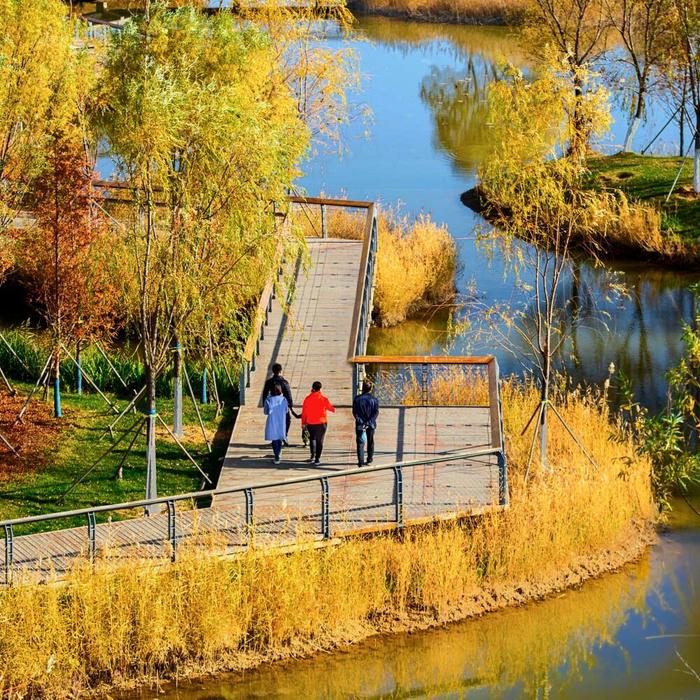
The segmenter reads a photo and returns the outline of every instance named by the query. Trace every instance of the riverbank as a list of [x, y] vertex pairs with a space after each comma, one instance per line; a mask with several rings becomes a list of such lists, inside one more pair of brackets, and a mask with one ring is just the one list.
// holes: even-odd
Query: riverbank
[[[692, 187], [693, 160], [677, 157], [642, 155], [631, 153], [619, 153], [612, 155], [595, 155], [587, 159], [589, 174], [583, 183], [587, 188], [597, 192], [610, 193], [619, 197], [621, 192], [632, 203], [639, 203], [651, 206], [659, 215], [659, 234], [666, 246], [660, 253], [661, 261], [673, 265], [700, 264], [700, 196], [695, 194]], [[636, 244], [629, 247], [631, 252], [636, 251], [643, 256], [648, 253], [644, 236], [640, 236]]]
[[[601, 219], [597, 240], [591, 241], [588, 237], [582, 242], [587, 245], [593, 244], [602, 257], [637, 260], [671, 269], [700, 269], [700, 197], [692, 191], [692, 160], [684, 160], [678, 157], [644, 156], [632, 153], [620, 153], [613, 155], [592, 155], [586, 161], [588, 172], [580, 184], [593, 195], [601, 195], [598, 203]], [[508, 210], [490, 200], [485, 188], [478, 185], [460, 195], [462, 203], [495, 224], [499, 217], [508, 217]], [[665, 200], [680, 169], [680, 176], [670, 198]]]
[[639, 556], [653, 536], [651, 526], [655, 514], [649, 486], [649, 463], [635, 454], [631, 442], [620, 435], [604, 405], [593, 393], [573, 392], [555, 399], [570, 426], [583, 440], [599, 467], [594, 469], [558, 423], [551, 424], [548, 457], [555, 470], [540, 474], [536, 468], [526, 484], [524, 476], [530, 437], [519, 435], [538, 397], [534, 386], [503, 382], [504, 419], [511, 489], [511, 508], [468, 520], [405, 530], [400, 537], [352, 538], [322, 549], [302, 547], [284, 556], [254, 549], [235, 559], [203, 555], [183, 547], [177, 564], [163, 566], [154, 561], [122, 562], [108, 558], [77, 568], [62, 586], [18, 585], [0, 594], [0, 690], [11, 697], [60, 697], [231, 670], [240, 670], [266, 662], [331, 650], [379, 633], [425, 628], [541, 598], [618, 567]]
[[356, 14], [375, 15], [426, 22], [477, 25], [515, 25], [521, 22], [527, 6], [524, 0], [357, 0], [352, 0], [348, 3], [350, 9]]

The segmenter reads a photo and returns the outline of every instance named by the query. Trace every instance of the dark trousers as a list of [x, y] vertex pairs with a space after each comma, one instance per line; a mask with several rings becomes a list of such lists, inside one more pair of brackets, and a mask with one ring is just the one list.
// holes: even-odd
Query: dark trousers
[[279, 460], [281, 456], [283, 441], [281, 440], [271, 440], [272, 447], [275, 459]]
[[367, 427], [366, 432], [367, 440], [365, 444], [361, 439], [362, 435], [362, 430], [356, 428], [356, 438], [357, 452], [358, 466], [365, 464], [365, 458], [364, 454], [366, 446], [367, 452], [367, 462], [372, 462], [374, 453], [374, 437], [375, 429]]
[[287, 441], [291, 424], [291, 412], [288, 411], [286, 415], [286, 426], [285, 441]]
[[310, 448], [311, 456], [315, 461], [319, 461], [323, 450], [325, 436], [327, 428], [327, 424], [308, 424], [307, 427], [310, 439]]

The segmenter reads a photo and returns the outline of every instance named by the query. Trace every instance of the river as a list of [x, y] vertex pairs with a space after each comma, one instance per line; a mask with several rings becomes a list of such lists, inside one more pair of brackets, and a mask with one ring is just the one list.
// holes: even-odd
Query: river
[[[218, 698], [638, 698], [643, 699], [700, 698], [700, 650], [700, 518], [680, 501], [655, 546], [637, 563], [555, 598], [427, 632], [375, 638], [340, 653], [265, 667], [250, 673], [206, 679], [165, 693], [170, 700], [200, 700]], [[374, 117], [367, 136], [365, 124], [354, 124], [345, 135], [349, 151], [342, 158], [322, 153], [312, 161], [303, 182], [308, 192], [345, 193], [351, 198], [378, 199], [389, 206], [401, 202], [404, 213], [429, 212], [434, 219], [447, 224], [458, 245], [461, 266], [457, 287], [490, 303], [511, 299], [514, 287], [498, 259], [490, 260], [474, 243], [475, 228], [483, 223], [460, 203], [460, 194], [475, 184], [476, 168], [489, 151], [489, 128], [485, 121], [485, 93], [502, 57], [526, 68], [527, 61], [507, 29], [431, 25], [368, 17], [358, 24], [367, 41], [356, 45], [364, 78], [360, 99], [370, 106]], [[665, 371], [679, 359], [681, 325], [694, 317], [693, 297], [686, 288], [697, 276], [620, 262], [609, 263], [631, 290], [629, 298], [601, 305], [610, 319], [574, 329], [564, 362], [578, 380], [602, 382], [612, 361], [632, 379], [638, 399], [653, 409], [665, 401]], [[520, 364], [485, 340], [474, 341], [468, 333], [447, 339], [444, 313], [429, 320], [412, 321], [393, 329], [373, 329], [370, 352], [402, 353], [495, 351], [505, 372], [520, 371]], [[644, 145], [667, 117], [658, 102], [636, 139]], [[625, 133], [625, 114], [614, 106], [615, 126], [601, 148], [612, 150]], [[583, 264], [591, 296], [602, 272]], [[663, 153], [672, 150], [671, 135], [658, 146]]]

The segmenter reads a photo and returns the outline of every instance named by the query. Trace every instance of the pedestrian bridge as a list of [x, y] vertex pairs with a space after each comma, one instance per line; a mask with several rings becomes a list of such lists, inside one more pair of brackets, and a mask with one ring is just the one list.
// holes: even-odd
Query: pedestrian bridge
[[[508, 496], [497, 364], [494, 357], [408, 356], [367, 356], [367, 341], [371, 320], [378, 240], [376, 212], [372, 202], [292, 197], [289, 210], [321, 224], [318, 236], [307, 238], [308, 258], [283, 262], [294, 285], [288, 296], [281, 300], [275, 278], [267, 283], [254, 316], [253, 331], [245, 348], [240, 380], [240, 408], [215, 490], [1, 522], [6, 542], [2, 581], [9, 582], [22, 569], [36, 577], [63, 572], [78, 558], [174, 557], [183, 546], [203, 546], [222, 553], [240, 552], [252, 545], [287, 546], [449, 518], [470, 516], [507, 506]], [[299, 422], [293, 419], [289, 447], [284, 449], [280, 465], [273, 464], [271, 447], [263, 441], [265, 419], [261, 405], [262, 387], [274, 362], [282, 364], [298, 408], [316, 379], [337, 410], [330, 417], [321, 467], [307, 463], [308, 451], [302, 445]], [[372, 379], [381, 408], [375, 439], [374, 465], [358, 469], [351, 404], [363, 377]], [[356, 211], [356, 232], [343, 227], [343, 237], [333, 237], [334, 211]], [[22, 534], [22, 530], [40, 520], [56, 530], [39, 534]], [[142, 518], [145, 506], [160, 505], [160, 513]], [[60, 529], [62, 523], [71, 523], [84, 519], [84, 526]], [[207, 507], [192, 509], [193, 502], [210, 501]], [[288, 217], [279, 217], [281, 227], [289, 224]]]

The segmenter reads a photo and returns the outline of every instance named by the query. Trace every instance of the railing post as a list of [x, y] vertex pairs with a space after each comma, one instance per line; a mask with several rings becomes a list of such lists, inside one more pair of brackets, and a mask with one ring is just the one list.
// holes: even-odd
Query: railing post
[[320, 205], [321, 215], [321, 224], [322, 238], [324, 239], [328, 238], [327, 233], [326, 206], [323, 204]]
[[421, 364], [421, 398], [423, 406], [428, 406], [428, 364]]
[[176, 508], [175, 503], [172, 499], [167, 502], [168, 518], [168, 537], [171, 547], [171, 561], [176, 562]]
[[251, 384], [251, 366], [250, 362], [246, 361], [246, 382], [245, 384], [246, 388], [249, 388]]
[[252, 533], [254, 518], [254, 496], [252, 488], [246, 488], [244, 492], [245, 498], [245, 518], [247, 530], [247, 538], [249, 545], [252, 538]]
[[395, 519], [398, 527], [403, 527], [403, 480], [402, 469], [398, 466], [393, 466], [395, 481]]
[[330, 509], [329, 486], [329, 482], [327, 477], [323, 477], [320, 479], [321, 485], [321, 523], [322, 535], [324, 539], [330, 539]]
[[506, 505], [508, 501], [508, 492], [507, 477], [505, 456], [503, 451], [499, 451], [497, 457], [498, 462], [499, 484], [499, 505]]
[[245, 405], [246, 372], [245, 371], [245, 359], [243, 365], [241, 369], [239, 380], [239, 406]]
[[5, 585], [10, 586], [12, 579], [12, 570], [14, 559], [14, 534], [12, 525], [4, 525], [5, 545]]
[[88, 533], [89, 558], [91, 563], [94, 563], [94, 559], [96, 554], [96, 517], [94, 512], [90, 510], [87, 514], [88, 525], [87, 523]]

